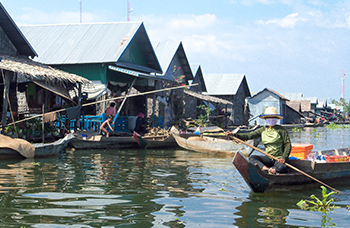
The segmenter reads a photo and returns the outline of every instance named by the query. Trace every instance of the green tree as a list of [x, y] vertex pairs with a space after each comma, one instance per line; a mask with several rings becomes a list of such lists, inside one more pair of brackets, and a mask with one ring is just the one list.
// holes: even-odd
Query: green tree
[[331, 103], [336, 105], [339, 106], [343, 106], [343, 110], [346, 114], [347, 113], [350, 111], [350, 102], [347, 102], [345, 98], [340, 98], [339, 101], [337, 101], [334, 99], [332, 99]]

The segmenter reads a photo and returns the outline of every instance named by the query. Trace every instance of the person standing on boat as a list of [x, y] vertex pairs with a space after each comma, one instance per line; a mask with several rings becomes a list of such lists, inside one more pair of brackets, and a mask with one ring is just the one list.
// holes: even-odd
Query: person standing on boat
[[115, 103], [113, 101], [110, 105], [110, 107], [109, 107], [105, 110], [105, 114], [107, 117], [111, 115], [114, 116], [116, 115]]
[[261, 118], [266, 120], [266, 125], [248, 133], [238, 133], [226, 132], [226, 135], [233, 135], [238, 138], [242, 140], [247, 140], [256, 138], [261, 137], [261, 140], [265, 147], [267, 153], [274, 156], [278, 158], [278, 161], [272, 159], [265, 155], [252, 155], [248, 158], [253, 164], [257, 164], [261, 169], [270, 173], [270, 174], [283, 173], [287, 173], [287, 167], [285, 164], [286, 160], [288, 160], [291, 149], [291, 142], [287, 131], [283, 126], [277, 125], [277, 121], [283, 118], [283, 116], [277, 113], [276, 108], [272, 107], [267, 107], [262, 115], [258, 116]]

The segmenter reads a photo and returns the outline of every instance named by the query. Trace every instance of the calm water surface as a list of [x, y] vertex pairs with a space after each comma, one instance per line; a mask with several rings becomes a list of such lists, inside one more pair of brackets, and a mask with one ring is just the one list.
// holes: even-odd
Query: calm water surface
[[[345, 207], [350, 204], [350, 186], [335, 186], [344, 193], [334, 197], [337, 205], [342, 207], [326, 215], [318, 212], [301, 211], [296, 205], [299, 200], [308, 198], [312, 193], [320, 197], [321, 189], [256, 194], [252, 192], [232, 164], [232, 158], [213, 156], [178, 149], [176, 150], [110, 150], [70, 151], [56, 158], [15, 161], [0, 161], [0, 227], [168, 227], [331, 227], [349, 227], [350, 213]], [[324, 128], [309, 129], [299, 132], [289, 131], [293, 143], [313, 143], [315, 150], [350, 147], [350, 132], [349, 128], [332, 130]]]

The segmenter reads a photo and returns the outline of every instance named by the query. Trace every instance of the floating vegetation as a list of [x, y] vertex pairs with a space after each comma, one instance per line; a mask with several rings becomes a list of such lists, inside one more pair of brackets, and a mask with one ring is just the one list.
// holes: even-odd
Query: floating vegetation
[[316, 197], [314, 194], [309, 197], [313, 200], [300, 200], [297, 204], [300, 208], [304, 210], [315, 211], [320, 211], [324, 213], [326, 213], [335, 209], [340, 207], [335, 206], [333, 197], [332, 199], [327, 198], [331, 195], [336, 194], [336, 192], [334, 191], [329, 192], [331, 193], [327, 193], [327, 191], [326, 187], [322, 186], [321, 185], [322, 191], [322, 200]]
[[311, 132], [310, 136], [316, 138], [320, 138], [321, 134], [317, 132], [317, 129], [312, 129]]
[[334, 123], [331, 123], [327, 125], [326, 128], [334, 130], [335, 129], [339, 128], [339, 126], [338, 125]]
[[294, 132], [301, 132], [302, 130], [302, 128], [300, 127], [293, 127], [292, 130]]
[[350, 127], [348, 125], [344, 125], [344, 124], [339, 127], [342, 129], [348, 129]]

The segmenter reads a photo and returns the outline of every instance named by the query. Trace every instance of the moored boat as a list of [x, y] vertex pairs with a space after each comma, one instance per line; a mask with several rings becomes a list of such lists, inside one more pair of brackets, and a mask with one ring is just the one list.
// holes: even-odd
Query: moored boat
[[[216, 153], [225, 154], [231, 156], [233, 156], [236, 152], [240, 151], [242, 153], [246, 156], [248, 156], [252, 153], [253, 149], [245, 145], [236, 142], [232, 140], [225, 139], [225, 137], [215, 137], [199, 135], [174, 132], [173, 136], [179, 146], [185, 149], [205, 153]], [[260, 139], [261, 138], [247, 141], [250, 145], [256, 146], [260, 143]]]
[[[252, 163], [241, 153], [236, 153], [233, 159], [233, 164], [242, 176], [251, 189], [255, 192], [277, 191], [282, 190], [284, 191], [292, 189], [299, 189], [309, 187], [321, 186], [320, 184], [303, 174], [291, 169], [288, 173], [273, 175], [261, 170], [258, 166]], [[298, 169], [328, 185], [335, 184], [340, 184], [348, 182], [348, 178], [350, 177], [350, 162], [348, 160], [344, 162], [318, 162], [306, 160], [289, 160], [288, 163]], [[317, 152], [320, 154], [328, 154], [342, 152], [349, 152], [349, 148], [344, 148], [344, 149], [321, 151]]]
[[20, 151], [18, 150], [14, 147], [1, 146], [0, 149], [0, 157], [1, 159], [22, 158], [32, 158], [34, 155], [34, 158], [45, 157], [57, 156], [60, 153], [66, 148], [69, 142], [73, 137], [73, 136], [72, 132], [63, 138], [51, 143], [35, 143], [31, 145], [34, 146], [34, 154], [30, 154], [25, 151], [23, 147], [22, 147]]
[[[140, 146], [133, 136], [115, 136], [105, 137], [96, 133], [89, 135], [86, 132], [81, 134], [75, 134], [73, 139], [70, 141], [70, 145], [76, 149], [123, 149], [140, 148]], [[147, 149], [162, 148], [173, 148], [177, 146], [175, 139], [170, 135], [161, 135], [157, 136], [142, 136], [142, 138], [147, 144]]]

